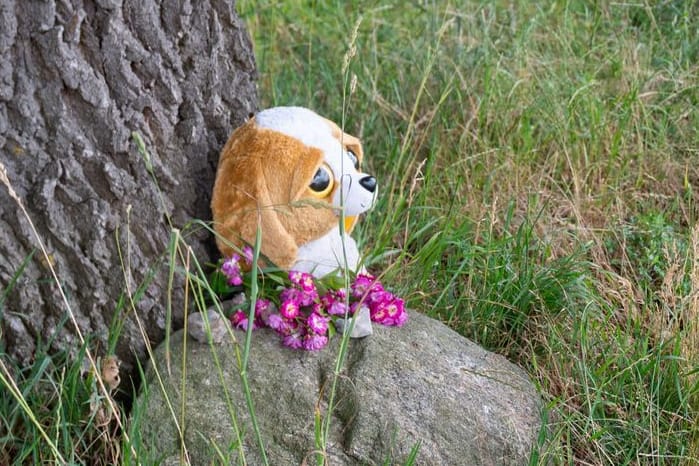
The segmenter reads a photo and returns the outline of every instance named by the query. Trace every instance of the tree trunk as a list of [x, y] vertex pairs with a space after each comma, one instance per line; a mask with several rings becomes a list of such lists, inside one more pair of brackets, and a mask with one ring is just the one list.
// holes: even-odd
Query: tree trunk
[[[251, 41], [230, 0], [0, 0], [0, 160], [43, 240], [81, 331], [106, 347], [109, 327], [124, 320], [115, 352], [129, 365], [144, 355], [145, 343], [133, 314], [139, 317], [150, 341], [160, 341], [165, 331], [168, 288], [173, 288], [173, 321], [181, 321], [184, 293], [180, 282], [168, 287], [168, 245], [173, 228], [184, 229], [192, 219], [210, 220], [209, 201], [219, 152], [231, 130], [256, 109], [255, 70]], [[28, 221], [5, 187], [0, 185], [0, 306], [2, 349], [26, 365], [41, 341], [55, 349], [80, 347], [75, 330]], [[210, 260], [214, 253], [212, 236], [204, 230], [187, 238], [200, 261]], [[145, 161], [133, 140], [132, 131], [141, 134], [151, 158]], [[129, 291], [134, 297], [136, 313], [130, 308]]]

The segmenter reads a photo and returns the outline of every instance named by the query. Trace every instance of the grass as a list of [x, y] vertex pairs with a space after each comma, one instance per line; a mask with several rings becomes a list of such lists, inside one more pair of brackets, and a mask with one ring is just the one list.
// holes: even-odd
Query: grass
[[[368, 266], [415, 308], [430, 313], [466, 336], [518, 363], [528, 371], [545, 403], [546, 425], [531, 464], [699, 464], [699, 236], [697, 203], [699, 128], [699, 4], [687, 1], [628, 2], [554, 1], [371, 2], [242, 0], [237, 4], [254, 40], [260, 75], [261, 106], [300, 105], [313, 108], [363, 139], [368, 169], [379, 178], [379, 204], [362, 221], [355, 235], [366, 250]], [[12, 451], [31, 463], [60, 455], [77, 462], [99, 447], [105, 453], [118, 443], [122, 462], [139, 450], [136, 412], [127, 426], [129, 441], [102, 435], [90, 415], [90, 403], [71, 403], [71, 399], [88, 400], [95, 393], [74, 365], [60, 356], [39, 358], [33, 367], [12, 372], [27, 409], [5, 389], [0, 396], [0, 451]], [[343, 66], [350, 42], [356, 48], [353, 59]], [[72, 420], [67, 429], [58, 428], [62, 419]]]
[[359, 234], [368, 251], [370, 267], [403, 292], [414, 308], [425, 310], [489, 349], [505, 354], [529, 371], [547, 405], [548, 430], [535, 459], [542, 464], [691, 464], [699, 462], [697, 415], [697, 232], [697, 168], [699, 9], [694, 3], [681, 1], [613, 3], [573, 1], [533, 2], [284, 2], [239, 2], [256, 44], [263, 105], [307, 105], [339, 121], [343, 83], [338, 61], [360, 16], [355, 58], [349, 66], [357, 81], [345, 127], [363, 138], [369, 167], [380, 181], [380, 205], [363, 220]]

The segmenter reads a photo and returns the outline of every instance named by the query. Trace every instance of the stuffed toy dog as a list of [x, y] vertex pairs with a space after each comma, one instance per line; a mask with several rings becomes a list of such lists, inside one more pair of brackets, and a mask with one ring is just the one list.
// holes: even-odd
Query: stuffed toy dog
[[[226, 257], [245, 244], [254, 244], [258, 227], [261, 231], [261, 254], [279, 268], [309, 272], [318, 278], [346, 266], [354, 272], [360, 265], [360, 256], [356, 243], [349, 235], [358, 216], [372, 207], [377, 193], [376, 179], [358, 170], [364, 154], [358, 138], [345, 133], [334, 123], [305, 108], [297, 107], [276, 107], [258, 113], [232, 134], [221, 153], [211, 203], [218, 248]], [[343, 236], [339, 227], [342, 210], [345, 220]]]

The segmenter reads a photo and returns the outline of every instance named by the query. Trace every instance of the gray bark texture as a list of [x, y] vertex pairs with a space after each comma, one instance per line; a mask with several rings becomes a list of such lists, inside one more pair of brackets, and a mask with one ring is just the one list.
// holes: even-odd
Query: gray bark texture
[[[233, 128], [256, 110], [255, 67], [251, 41], [230, 0], [0, 0], [0, 161], [48, 249], [49, 261], [42, 255], [28, 221], [6, 187], [0, 184], [0, 348], [23, 364], [30, 362], [39, 342], [55, 349], [80, 347], [74, 327], [46, 263], [52, 262], [82, 333], [93, 336], [93, 342], [106, 351], [108, 328], [124, 320], [116, 351], [128, 368], [145, 353], [145, 342], [133, 315], [137, 315], [151, 341], [159, 341], [164, 333], [168, 288], [173, 289], [172, 313], [175, 324], [181, 320], [184, 294], [180, 282], [168, 287], [168, 247], [173, 227], [192, 232], [186, 225], [193, 219], [210, 220], [209, 200], [219, 152]], [[215, 253], [211, 234], [202, 229], [186, 238], [200, 261], [210, 260]], [[150, 154], [149, 162], [139, 153], [131, 133], [140, 133]], [[127, 298], [127, 290], [137, 297], [134, 313]]]

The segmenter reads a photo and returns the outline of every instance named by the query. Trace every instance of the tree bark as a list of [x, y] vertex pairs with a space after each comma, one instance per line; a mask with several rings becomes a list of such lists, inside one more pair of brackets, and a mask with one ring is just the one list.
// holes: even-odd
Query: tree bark
[[[191, 232], [187, 224], [193, 219], [210, 220], [209, 201], [219, 152], [231, 130], [256, 110], [255, 67], [251, 41], [230, 0], [0, 0], [0, 160], [46, 246], [62, 287], [82, 332], [107, 348], [108, 329], [123, 320], [115, 353], [129, 365], [144, 355], [145, 343], [134, 316], [138, 316], [151, 341], [160, 341], [165, 331], [168, 288], [173, 288], [172, 309], [175, 324], [182, 319], [184, 293], [180, 282], [168, 287], [168, 244], [174, 227]], [[2, 349], [23, 364], [29, 363], [40, 342], [55, 349], [80, 347], [74, 327], [27, 219], [4, 186], [0, 186], [0, 307]], [[200, 261], [210, 260], [215, 252], [211, 235], [202, 230], [187, 239]], [[146, 161], [134, 143], [132, 132], [141, 134], [151, 158]], [[134, 296], [136, 313], [131, 309], [128, 293]]]

